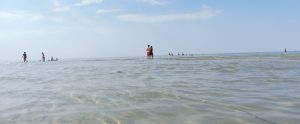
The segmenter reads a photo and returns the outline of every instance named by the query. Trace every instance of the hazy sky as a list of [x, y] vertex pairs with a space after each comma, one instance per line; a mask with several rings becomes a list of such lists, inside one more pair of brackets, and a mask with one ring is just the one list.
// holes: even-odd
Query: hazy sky
[[44, 51], [48, 59], [51, 56], [62, 58], [82, 58], [116, 56], [143, 56], [145, 53], [145, 47], [149, 44], [153, 45], [155, 54], [165, 55], [169, 52], [202, 53], [248, 52], [273, 51], [280, 51], [287, 47], [290, 50], [300, 50], [300, 0], [0, 0], [0, 60], [20, 60], [23, 51], [27, 51], [30, 60], [39, 60], [41, 57], [41, 52]]

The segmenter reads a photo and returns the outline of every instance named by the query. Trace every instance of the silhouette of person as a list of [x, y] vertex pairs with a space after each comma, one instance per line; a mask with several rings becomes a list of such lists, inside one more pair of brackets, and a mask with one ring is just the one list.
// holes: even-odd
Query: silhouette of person
[[154, 55], [153, 54], [153, 46], [150, 46], [150, 56], [153, 60]]
[[287, 53], [287, 49], [285, 47], [285, 53]]
[[42, 51], [42, 61], [45, 62], [45, 55]]
[[22, 57], [24, 62], [29, 62], [27, 60], [27, 56], [26, 52], [24, 52]]

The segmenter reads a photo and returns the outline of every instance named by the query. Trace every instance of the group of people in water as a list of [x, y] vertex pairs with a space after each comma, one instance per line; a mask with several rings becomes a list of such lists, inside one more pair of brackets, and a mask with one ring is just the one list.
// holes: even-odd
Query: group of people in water
[[[146, 54], [147, 58], [149, 59], [153, 59], [154, 56], [153, 51], [153, 46], [149, 45], [147, 45]], [[185, 54], [182, 52], [181, 54], [178, 52], [177, 56], [193, 56], [193, 54]], [[175, 55], [171, 52], [167, 54], [170, 56], [174, 56]]]
[[[178, 52], [177, 56], [192, 56], [192, 54], [185, 54], [182, 52], [181, 54]], [[174, 54], [172, 52], [167, 55], [171, 56], [174, 56]]]
[[[148, 59], [153, 59], [154, 56], [153, 51], [153, 46], [148, 45], [146, 51], [146, 55]], [[27, 54], [25, 51], [22, 56], [24, 62], [28, 62], [27, 58]], [[39, 61], [44, 62], [46, 61], [46, 58], [44, 52], [42, 52], [41, 55], [42, 55], [42, 59]], [[52, 58], [47, 61], [58, 61], [58, 58], [54, 59], [55, 58], [51, 57]]]
[[[147, 45], [146, 54], [147, 58], [149, 59], [153, 59], [154, 57], [153, 50], [153, 46], [149, 45]], [[28, 62], [27, 58], [27, 54], [28, 53], [24, 52], [22, 57], [24, 62]], [[46, 58], [44, 52], [40, 53], [42, 54], [42, 60], [39, 61], [44, 62], [46, 61]], [[192, 54], [184, 54], [183, 51], [180, 55], [179, 51], [177, 55], [180, 56], [192, 56]], [[52, 56], [51, 59], [47, 60], [50, 61], [58, 61], [58, 58], [55, 58], [55, 60]], [[172, 53], [167, 54], [170, 56], [174, 56], [174, 54]]]
[[[149, 45], [147, 45], [146, 54], [147, 58], [149, 59], [153, 59], [154, 56], [153, 51], [153, 46]], [[27, 57], [27, 55], [25, 51], [22, 56], [24, 62], [28, 62]], [[179, 51], [177, 55], [180, 56], [194, 56], [191, 54], [184, 54], [183, 51], [180, 55]], [[42, 52], [42, 60], [40, 61], [45, 62], [46, 60], [46, 58], [44, 52]], [[47, 61], [58, 61], [58, 58], [54, 59], [55, 58], [51, 57], [52, 58]], [[171, 56], [175, 56], [174, 55], [172, 52], [167, 55]], [[287, 49], [285, 47], [284, 53], [287, 53]]]
[[153, 54], [153, 46], [148, 45], [146, 50], [146, 54], [147, 58], [152, 59], [153, 59], [154, 55]]
[[[22, 56], [24, 62], [28, 62], [27, 58], [27, 54], [25, 51]], [[44, 52], [42, 52], [42, 60], [39, 61], [44, 62], [46, 61], [46, 58]], [[47, 60], [50, 61], [58, 61], [58, 58], [55, 58], [55, 60], [52, 56], [51, 59]]]

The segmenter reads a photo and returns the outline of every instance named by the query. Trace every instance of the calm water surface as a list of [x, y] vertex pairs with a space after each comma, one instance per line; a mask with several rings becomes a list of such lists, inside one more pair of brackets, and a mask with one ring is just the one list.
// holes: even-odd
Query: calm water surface
[[280, 54], [254, 53], [252, 54], [236, 54], [202, 55], [183, 57], [170, 57], [164, 56], [149, 60], [142, 57], [114, 58], [71, 60], [44, 63], [36, 62], [23, 63], [19, 62], [0, 63], [0, 124], [7, 124], [131, 124], [299, 124], [300, 120], [300, 53], [284, 55]]

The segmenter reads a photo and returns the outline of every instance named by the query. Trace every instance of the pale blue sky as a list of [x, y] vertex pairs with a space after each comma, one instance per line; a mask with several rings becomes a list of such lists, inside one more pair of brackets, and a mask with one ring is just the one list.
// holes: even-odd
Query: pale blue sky
[[84, 58], [118, 56], [144, 56], [146, 44], [150, 44], [154, 46], [155, 54], [165, 55], [169, 52], [202, 53], [252, 52], [271, 51], [280, 51], [287, 47], [290, 50], [300, 50], [300, 0], [0, 0], [0, 60], [20, 60], [23, 51], [27, 51], [30, 60], [39, 60], [41, 56], [41, 52], [44, 51], [47, 57], [53, 56], [61, 58]]

